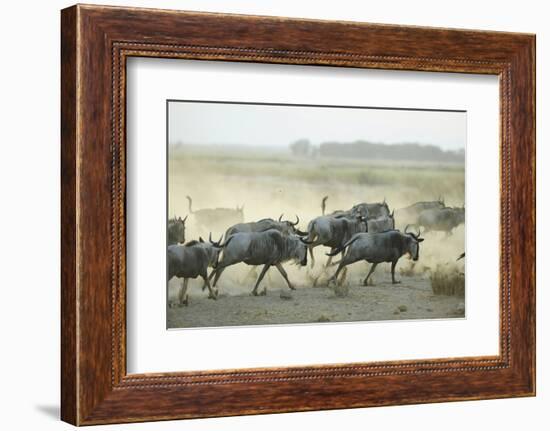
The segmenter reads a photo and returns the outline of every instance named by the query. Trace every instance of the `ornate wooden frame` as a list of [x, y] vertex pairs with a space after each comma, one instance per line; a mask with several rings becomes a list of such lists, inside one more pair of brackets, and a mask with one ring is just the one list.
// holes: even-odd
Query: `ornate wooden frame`
[[[78, 5], [62, 11], [61, 41], [62, 55], [61, 129], [62, 195], [62, 342], [61, 419], [77, 425], [374, 406], [535, 395], [535, 35], [263, 17]], [[493, 357], [467, 357], [430, 360], [255, 369], [127, 375], [125, 356], [125, 95], [126, 58], [136, 56], [351, 67], [492, 74], [500, 76], [501, 136], [501, 246], [500, 355]]]

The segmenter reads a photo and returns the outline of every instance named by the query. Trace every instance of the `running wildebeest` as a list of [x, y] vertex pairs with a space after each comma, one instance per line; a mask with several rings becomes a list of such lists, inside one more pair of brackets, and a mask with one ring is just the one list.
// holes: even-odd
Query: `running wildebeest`
[[389, 206], [387, 205], [385, 197], [383, 202], [373, 203], [362, 203], [355, 205], [351, 208], [352, 213], [364, 215], [369, 220], [371, 220], [390, 216]]
[[366, 230], [370, 233], [377, 233], [395, 229], [395, 223], [394, 214], [393, 211], [390, 215], [381, 217], [374, 219], [368, 220], [367, 223], [368, 229]]
[[[336, 210], [327, 215], [329, 216], [338, 217], [346, 217], [361, 216], [365, 218], [374, 218], [385, 215], [389, 215], [389, 209], [386, 204], [384, 199], [384, 203], [374, 203], [370, 204], [366, 203], [362, 203], [354, 205], [351, 209], [347, 210]], [[326, 202], [329, 196], [324, 196], [321, 202], [322, 215], [325, 215], [326, 209]], [[374, 215], [371, 216], [369, 212], [371, 208]]]
[[167, 253], [168, 275], [168, 281], [174, 277], [183, 278], [183, 283], [179, 291], [178, 297], [180, 305], [188, 305], [187, 288], [190, 277], [194, 279], [200, 276], [204, 281], [205, 285], [209, 290], [209, 298], [215, 299], [217, 295], [213, 290], [210, 284], [207, 273], [208, 267], [214, 267], [217, 263], [220, 250], [229, 243], [229, 239], [223, 244], [213, 242], [210, 237], [210, 243], [203, 242], [202, 238], [198, 241], [194, 240], [182, 245], [178, 244], [169, 246]]
[[190, 196], [185, 196], [189, 203], [188, 207], [189, 213], [193, 215], [195, 223], [200, 226], [209, 230], [216, 228], [230, 226], [244, 221], [244, 206], [234, 208], [206, 208], [193, 211], [192, 208], [192, 200]]
[[435, 201], [425, 201], [417, 202], [407, 207], [403, 208], [397, 209], [395, 215], [399, 223], [399, 226], [404, 226], [408, 224], [417, 225], [418, 221], [418, 218], [423, 211], [431, 209], [445, 208], [444, 198], [440, 197]]
[[230, 227], [225, 234], [225, 238], [236, 233], [247, 232], [259, 232], [271, 229], [275, 229], [285, 234], [295, 234], [303, 236], [307, 235], [307, 232], [300, 231], [297, 227], [300, 221], [299, 217], [296, 215], [296, 222], [292, 222], [287, 220], [282, 220], [283, 215], [282, 213], [278, 220], [276, 220], [269, 218], [262, 219], [255, 222], [239, 223]]
[[329, 280], [336, 282], [341, 270], [353, 263], [364, 260], [372, 264], [370, 269], [363, 283], [366, 287], [369, 278], [379, 263], [386, 262], [391, 262], [391, 269], [392, 283], [395, 284], [400, 282], [395, 280], [395, 267], [399, 259], [405, 254], [409, 254], [415, 262], [419, 257], [419, 245], [424, 239], [420, 237], [420, 231], [417, 235], [407, 231], [409, 226], [407, 226], [404, 233], [395, 230], [379, 233], [359, 233], [355, 235], [340, 248], [326, 255], [333, 256], [341, 252], [345, 253], [335, 273]]
[[286, 235], [275, 229], [270, 229], [262, 232], [243, 232], [234, 234], [226, 238], [222, 256], [214, 271], [210, 274], [210, 278], [214, 277], [213, 286], [214, 288], [226, 267], [242, 262], [253, 266], [264, 265], [252, 291], [253, 295], [257, 296], [257, 288], [270, 267], [275, 266], [284, 278], [290, 289], [296, 289], [290, 282], [282, 264], [291, 260], [303, 266], [307, 265], [307, 243], [303, 238], [293, 235]]
[[167, 237], [167, 241], [168, 245], [172, 245], [185, 242], [185, 223], [188, 216], [183, 219], [174, 217], [174, 218], [168, 220], [167, 233], [168, 231]]
[[[306, 240], [310, 243], [308, 247], [311, 259], [311, 266], [313, 269], [315, 261], [313, 251], [314, 248], [320, 245], [329, 247], [333, 250], [339, 248], [355, 234], [359, 232], [367, 232], [367, 223], [365, 217], [360, 215], [350, 216], [335, 216], [327, 215], [318, 217], [309, 222]], [[328, 259], [326, 266], [330, 265], [332, 258]]]
[[448, 236], [452, 234], [453, 229], [465, 222], [465, 209], [462, 207], [447, 207], [443, 208], [437, 208], [425, 210], [419, 215], [417, 225], [424, 228], [425, 232], [430, 231], [440, 231], [445, 232]]
[[[295, 235], [306, 236], [308, 232], [302, 232], [296, 227], [300, 221], [299, 217], [296, 214], [296, 222], [292, 222], [287, 220], [282, 220], [283, 215], [282, 213], [277, 221], [273, 219], [269, 218], [262, 219], [256, 222], [240, 223], [228, 228], [225, 234], [225, 238], [227, 238], [231, 235], [242, 232], [261, 232], [270, 229], [275, 229], [286, 235], [294, 234]], [[257, 277], [255, 274], [255, 266], [251, 266], [250, 270], [246, 276], [245, 280], [252, 276]]]

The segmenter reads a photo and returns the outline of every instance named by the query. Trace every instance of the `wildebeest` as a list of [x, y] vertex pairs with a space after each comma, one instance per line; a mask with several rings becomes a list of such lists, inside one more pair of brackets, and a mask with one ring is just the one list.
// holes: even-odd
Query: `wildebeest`
[[366, 219], [368, 214], [367, 208], [363, 205], [367, 204], [362, 204], [356, 205], [348, 210], [335, 210], [328, 214], [326, 214], [326, 201], [328, 200], [328, 196], [324, 196], [322, 199], [321, 204], [322, 215], [326, 215], [336, 217], [350, 217], [360, 215]]
[[[277, 220], [269, 218], [262, 219], [256, 222], [240, 223], [228, 228], [225, 234], [225, 238], [227, 238], [231, 235], [243, 232], [260, 232], [272, 229], [277, 230], [286, 235], [295, 235], [306, 236], [308, 232], [302, 232], [296, 227], [300, 221], [299, 217], [296, 214], [296, 221], [292, 222], [287, 220], [282, 220], [284, 214], [281, 214]], [[252, 265], [246, 279], [255, 273], [255, 267]]]
[[367, 220], [371, 220], [378, 219], [384, 217], [388, 217], [390, 214], [390, 210], [385, 198], [384, 198], [383, 202], [373, 203], [362, 203], [354, 205], [350, 211], [355, 214], [360, 214], [367, 218]]
[[387, 216], [383, 216], [375, 219], [368, 220], [367, 223], [368, 229], [366, 230], [370, 233], [377, 233], [395, 229], [394, 212]]
[[329, 280], [336, 282], [341, 270], [353, 263], [364, 260], [372, 264], [372, 265], [363, 283], [366, 287], [369, 278], [379, 263], [386, 262], [391, 262], [391, 268], [392, 284], [400, 283], [395, 278], [395, 267], [399, 259], [405, 254], [409, 254], [415, 262], [419, 257], [419, 245], [424, 239], [420, 237], [420, 231], [417, 235], [407, 231], [408, 226], [403, 233], [397, 230], [393, 230], [379, 233], [359, 233], [355, 235], [340, 248], [326, 255], [333, 256], [341, 252], [345, 253], [335, 273]]
[[[359, 232], [367, 232], [367, 225], [365, 217], [360, 215], [348, 216], [337, 216], [327, 215], [317, 217], [308, 223], [308, 234], [306, 238], [309, 243], [308, 247], [311, 259], [311, 267], [313, 267], [315, 262], [313, 251], [314, 248], [320, 245], [329, 247], [333, 250], [339, 248], [355, 234]], [[331, 257], [326, 265], [330, 265]]]
[[171, 245], [185, 242], [185, 223], [188, 216], [183, 219], [180, 217], [175, 217], [168, 220], [167, 231], [167, 245]]
[[389, 207], [385, 200], [383, 202], [373, 203], [361, 203], [354, 205], [351, 209], [344, 211], [339, 210], [332, 213], [330, 215], [338, 217], [343, 216], [362, 216], [368, 220], [386, 217], [390, 215]]
[[275, 266], [284, 278], [290, 289], [295, 289], [289, 280], [286, 272], [282, 264], [291, 260], [303, 266], [307, 265], [307, 242], [301, 237], [294, 235], [286, 235], [275, 229], [269, 229], [262, 232], [242, 232], [234, 234], [226, 238], [221, 259], [209, 278], [214, 277], [213, 286], [215, 287], [222, 273], [227, 267], [242, 262], [251, 266], [264, 265], [252, 291], [252, 295], [257, 295], [257, 288], [270, 267]]
[[174, 277], [183, 278], [183, 283], [178, 295], [180, 305], [188, 305], [187, 288], [190, 277], [194, 279], [200, 276], [204, 281], [205, 285], [209, 290], [209, 298], [215, 299], [217, 295], [213, 290], [210, 284], [207, 273], [208, 267], [214, 267], [217, 262], [220, 250], [229, 243], [229, 239], [223, 244], [213, 242], [210, 237], [210, 242], [206, 243], [201, 239], [198, 241], [194, 240], [182, 245], [180, 244], [168, 246], [167, 256], [168, 276], [168, 281]]
[[189, 203], [188, 207], [189, 213], [193, 215], [195, 223], [200, 226], [209, 230], [223, 226], [230, 226], [244, 221], [244, 205], [236, 208], [206, 208], [193, 211], [192, 208], [192, 200], [190, 196], [185, 196]]
[[403, 208], [397, 209], [395, 215], [398, 221], [400, 226], [404, 226], [408, 224], [417, 225], [418, 221], [418, 218], [423, 211], [431, 209], [444, 208], [445, 206], [444, 200], [441, 196], [435, 201], [423, 201], [417, 202], [407, 207]]
[[424, 228], [427, 231], [441, 231], [446, 232], [447, 235], [451, 235], [454, 228], [465, 222], [465, 209], [462, 207], [447, 207], [443, 208], [435, 208], [426, 210], [421, 213], [418, 218], [417, 225]]
[[282, 220], [283, 215], [282, 213], [278, 220], [267, 218], [262, 219], [255, 222], [239, 223], [230, 227], [225, 234], [226, 238], [236, 233], [245, 232], [261, 232], [270, 229], [275, 229], [285, 234], [295, 234], [304, 236], [308, 233], [300, 231], [297, 227], [300, 221], [299, 217], [296, 215], [296, 221], [292, 222], [287, 220]]

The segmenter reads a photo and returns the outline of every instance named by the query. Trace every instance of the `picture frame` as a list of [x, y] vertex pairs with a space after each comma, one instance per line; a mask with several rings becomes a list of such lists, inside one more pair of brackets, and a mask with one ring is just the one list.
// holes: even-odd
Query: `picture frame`
[[[528, 34], [400, 26], [84, 5], [75, 5], [61, 12], [61, 419], [75, 425], [83, 425], [393, 405], [526, 396], [535, 396], [535, 36]], [[131, 57], [143, 57], [379, 69], [498, 75], [500, 91], [500, 310], [499, 355], [487, 357], [453, 357], [437, 359], [258, 368], [136, 374], [126, 373], [126, 151], [126, 60]]]

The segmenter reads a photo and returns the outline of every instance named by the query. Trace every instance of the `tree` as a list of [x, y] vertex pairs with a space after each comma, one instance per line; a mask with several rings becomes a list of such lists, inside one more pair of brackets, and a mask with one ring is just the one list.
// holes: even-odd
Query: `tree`
[[290, 144], [290, 149], [293, 155], [295, 156], [306, 157], [312, 154], [312, 146], [309, 140], [307, 139], [300, 139]]

